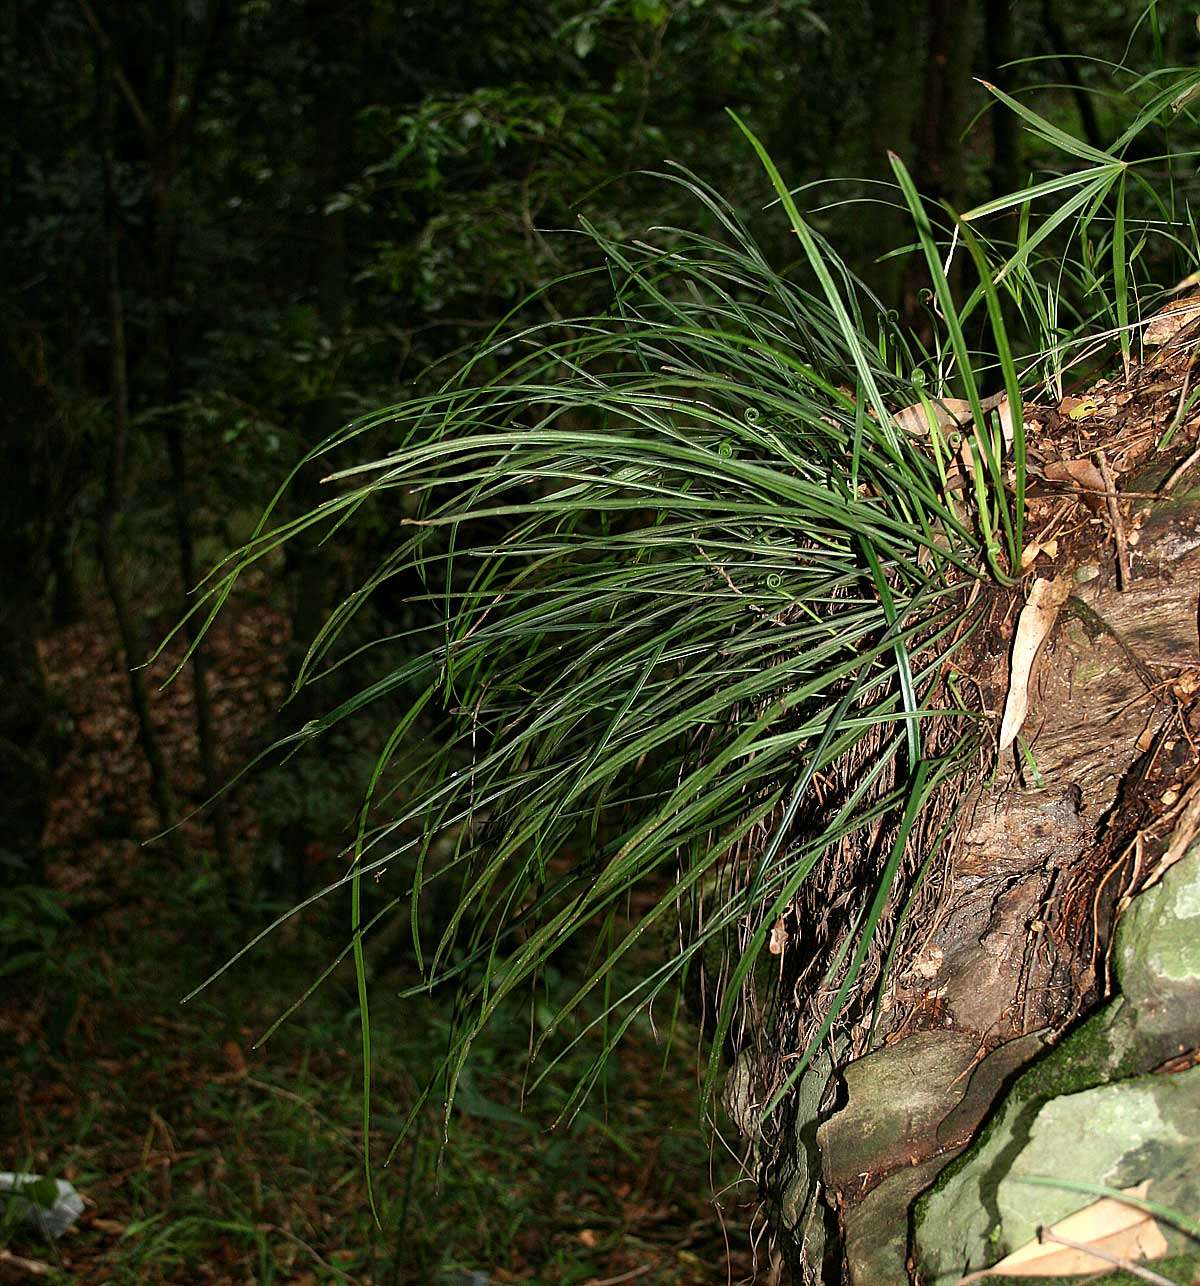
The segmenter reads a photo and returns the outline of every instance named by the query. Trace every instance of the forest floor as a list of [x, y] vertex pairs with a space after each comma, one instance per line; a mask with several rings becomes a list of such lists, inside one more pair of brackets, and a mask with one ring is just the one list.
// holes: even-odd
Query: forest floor
[[[138, 840], [155, 829], [124, 676], [107, 617], [94, 616], [53, 636], [42, 656], [68, 734], [47, 841], [52, 897], [39, 928], [41, 944], [22, 970], [0, 980], [3, 1167], [66, 1178], [83, 1194], [87, 1210], [64, 1238], [50, 1243], [13, 1221], [0, 1226], [0, 1281], [288, 1283], [713, 1283], [753, 1279], [751, 1186], [737, 1183], [737, 1163], [704, 1139], [698, 1125], [693, 1032], [661, 1045], [648, 1023], [632, 1028], [602, 1094], [596, 1093], [570, 1126], [547, 1128], [567, 1091], [551, 1088], [522, 1104], [530, 1010], [503, 1013], [463, 1082], [449, 1145], [443, 1152], [435, 1119], [380, 1169], [400, 1125], [445, 1048], [450, 1024], [438, 1001], [401, 1002], [375, 987], [372, 1138], [380, 1228], [369, 1213], [362, 1157], [361, 1064], [353, 972], [338, 972], [265, 1046], [252, 1048], [255, 1039], [314, 979], [347, 936], [329, 915], [288, 925], [186, 1006], [179, 1001], [220, 962], [230, 945], [222, 879], [204, 818], [183, 824], [182, 859]], [[237, 769], [261, 741], [283, 695], [284, 620], [264, 595], [224, 618], [213, 636], [211, 681], [225, 771]], [[154, 697], [155, 716], [181, 800], [197, 801], [201, 787], [187, 677]], [[229, 813], [237, 851], [260, 866], [272, 840], [261, 793], [243, 790]], [[287, 905], [286, 894], [254, 903], [244, 933], [253, 933]], [[584, 1043], [564, 1074], [581, 1074], [595, 1053]], [[304, 858], [319, 867], [337, 850], [317, 843]], [[330, 788], [343, 823], [356, 802]]]

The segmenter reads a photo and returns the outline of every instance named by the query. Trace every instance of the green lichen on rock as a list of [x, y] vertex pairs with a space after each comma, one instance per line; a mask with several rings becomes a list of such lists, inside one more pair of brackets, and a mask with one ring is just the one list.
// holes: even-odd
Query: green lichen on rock
[[1193, 856], [1169, 871], [1163, 880], [1140, 896], [1120, 926], [1115, 953], [1115, 966], [1122, 993], [1143, 1003], [1166, 996], [1178, 1007], [1180, 989], [1194, 991], [1196, 1004], [1200, 1004], [1200, 878], [1187, 878], [1188, 868], [1194, 868], [1200, 858]]
[[1008, 1251], [1035, 1238], [1039, 1226], [1055, 1223], [1094, 1198], [1073, 1190], [1044, 1185], [1030, 1180], [1084, 1180], [1122, 1191], [1150, 1179], [1153, 1201], [1174, 1208], [1195, 1208], [1192, 1177], [1200, 1136], [1200, 1067], [1174, 1075], [1144, 1075], [1047, 1101], [1036, 1114], [1026, 1142], [996, 1190], [995, 1201], [1001, 1218], [1002, 1240]]

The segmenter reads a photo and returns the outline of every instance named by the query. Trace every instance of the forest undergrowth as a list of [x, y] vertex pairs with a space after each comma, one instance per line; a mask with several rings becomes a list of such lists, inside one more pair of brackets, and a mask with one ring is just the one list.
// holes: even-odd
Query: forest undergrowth
[[[648, 1023], [636, 1026], [610, 1070], [608, 1088], [569, 1126], [552, 1132], [553, 1094], [540, 1094], [536, 1114], [521, 1105], [531, 1013], [519, 1004], [509, 1007], [461, 1091], [452, 1147], [443, 1153], [435, 1126], [408, 1141], [376, 1182], [382, 1229], [373, 1224], [362, 1187], [357, 1009], [353, 974], [337, 975], [261, 1049], [253, 1042], [306, 987], [328, 948], [320, 918], [293, 923], [270, 954], [254, 953], [196, 1001], [179, 1004], [219, 955], [225, 883], [208, 856], [207, 820], [185, 822], [182, 870], [133, 838], [154, 829], [140, 755], [112, 632], [98, 616], [57, 633], [44, 646], [43, 661], [73, 746], [60, 771], [48, 839], [50, 894], [25, 925], [24, 968], [3, 980], [0, 1014], [4, 1051], [4, 1129], [15, 1168], [68, 1179], [88, 1203], [79, 1224], [55, 1244], [12, 1222], [0, 1231], [0, 1281], [95, 1282], [599, 1282], [617, 1279], [683, 1284], [734, 1281], [751, 1273], [750, 1189], [736, 1183], [737, 1164], [709, 1148], [695, 1128], [695, 1083], [686, 1041], [663, 1050]], [[229, 764], [241, 763], [282, 698], [286, 618], [254, 593], [213, 634], [213, 694]], [[444, 1052], [451, 1025], [438, 1000], [388, 1004], [405, 965], [383, 962], [377, 1001], [385, 1017], [376, 1041], [374, 1147], [383, 1153]], [[185, 798], [201, 790], [187, 684], [157, 694], [155, 719]], [[235, 795], [230, 818], [240, 854], [261, 853], [272, 845], [261, 783], [254, 808]], [[314, 881], [337, 853], [336, 834], [327, 845], [316, 837], [303, 855]], [[250, 910], [257, 919], [277, 907], [260, 896]], [[345, 821], [330, 803], [329, 826]]]

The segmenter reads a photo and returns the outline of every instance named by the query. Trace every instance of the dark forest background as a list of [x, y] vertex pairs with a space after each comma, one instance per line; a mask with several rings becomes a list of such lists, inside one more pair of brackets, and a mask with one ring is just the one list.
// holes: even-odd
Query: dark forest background
[[[72, 1280], [591, 1280], [652, 1262], [658, 1281], [715, 1281], [750, 1271], [753, 1211], [719, 1152], [714, 1163], [732, 1249], [711, 1207], [709, 1152], [694, 1123], [687, 1048], [664, 1057], [647, 1031], [602, 1105], [557, 1137], [519, 1096], [527, 1016], [515, 1014], [465, 1095], [465, 1125], [435, 1191], [438, 1139], [417, 1142], [393, 1163], [382, 1229], [367, 1215], [358, 1152], [352, 978], [337, 982], [259, 1055], [249, 1043], [325, 964], [336, 939], [320, 911], [184, 1011], [177, 999], [276, 912], [328, 881], [370, 768], [369, 728], [336, 734], [317, 755], [269, 763], [199, 816], [191, 815], [272, 739], [313, 719], [337, 691], [338, 675], [283, 701], [323, 617], [396, 536], [384, 518], [348, 542], [270, 558], [170, 688], [159, 690], [196, 620], [150, 670], [139, 665], [183, 614], [203, 573], [248, 534], [297, 459], [348, 420], [435, 385], [447, 362], [486, 336], [532, 292], [562, 278], [531, 307], [548, 317], [603, 307], [605, 284], [579, 218], [618, 238], [695, 219], [685, 189], [655, 175], [691, 168], [740, 210], [779, 269], [798, 255], [784, 221], [764, 217], [769, 185], [726, 108], [757, 132], [812, 219], [887, 305], [918, 326], [925, 302], [914, 284], [886, 151], [902, 155], [922, 193], [960, 209], [1015, 188], [1043, 159], [1013, 113], [994, 110], [982, 78], [1103, 148], [1120, 128], [1123, 63], [1168, 66], [1195, 61], [1195, 6], [1061, 0], [451, 0], [445, 3], [309, 0], [11, 0], [0, 13], [0, 286], [6, 470], [0, 497], [0, 799], [0, 957], [6, 1096], [0, 1166], [70, 1177], [93, 1198], [80, 1232], [54, 1248], [13, 1237], [14, 1252]], [[399, 1118], [446, 1033], [434, 1006], [382, 1022], [379, 1094]], [[364, 639], [411, 625], [403, 583], [373, 598]], [[371, 966], [384, 982], [406, 977], [402, 938], [380, 949]], [[320, 474], [303, 472], [280, 503], [291, 513], [314, 503]]]

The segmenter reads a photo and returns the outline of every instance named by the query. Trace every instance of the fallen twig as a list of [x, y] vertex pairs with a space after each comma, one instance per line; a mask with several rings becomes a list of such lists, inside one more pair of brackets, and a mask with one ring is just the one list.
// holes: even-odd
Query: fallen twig
[[1080, 1242], [1053, 1232], [1050, 1228], [1041, 1228], [1039, 1232], [1039, 1241], [1043, 1243], [1052, 1243], [1085, 1253], [1157, 1286], [1179, 1286], [1175, 1282], [1144, 1267], [1135, 1261], [1112, 1253], [1090, 1243]]
[[1198, 447], [1176, 467], [1161, 485], [1157, 494], [1161, 497], [1169, 494], [1181, 477], [1200, 460], [1200, 447]]
[[0, 1266], [9, 1265], [21, 1272], [34, 1276], [48, 1276], [53, 1270], [53, 1266], [40, 1261], [32, 1260], [17, 1255], [6, 1249], [0, 1249]]
[[1100, 449], [1095, 452], [1100, 471], [1104, 481], [1106, 506], [1116, 548], [1118, 573], [1117, 582], [1118, 590], [1123, 591], [1127, 588], [1130, 580], [1130, 571], [1128, 545], [1116, 491], [1116, 484], [1104, 451]]
[[653, 1265], [647, 1264], [620, 1275], [601, 1279], [588, 1279], [584, 1286], [614, 1286], [618, 1283], [632, 1280], [652, 1271]]

